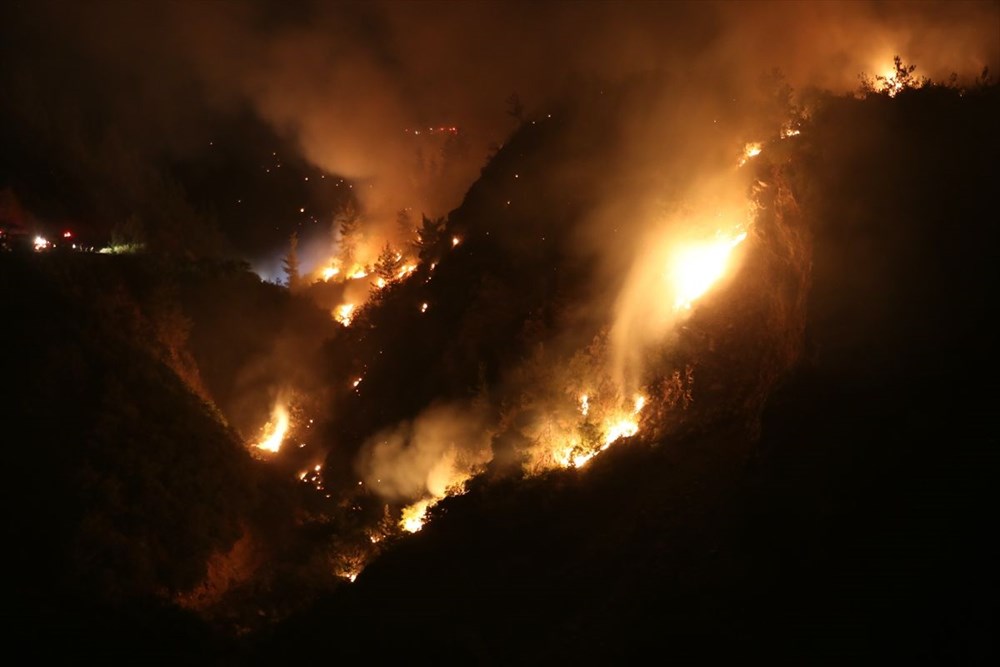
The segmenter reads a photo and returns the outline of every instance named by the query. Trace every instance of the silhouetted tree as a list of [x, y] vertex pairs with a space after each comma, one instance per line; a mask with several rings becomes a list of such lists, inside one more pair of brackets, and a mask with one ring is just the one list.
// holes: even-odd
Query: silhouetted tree
[[293, 232], [290, 237], [289, 247], [289, 251], [283, 261], [283, 266], [287, 279], [287, 285], [290, 290], [296, 290], [301, 286], [300, 266], [297, 251], [298, 241], [297, 232]]
[[349, 199], [335, 216], [333, 221], [335, 234], [339, 236], [339, 259], [344, 267], [348, 268], [354, 263], [357, 246], [357, 236], [361, 218], [360, 212], [354, 199]]
[[864, 72], [858, 76], [861, 80], [860, 91], [863, 96], [874, 94], [880, 94], [892, 97], [904, 90], [920, 88], [930, 83], [929, 78], [913, 76], [917, 65], [909, 64], [904, 64], [900, 56], [896, 55], [893, 59], [893, 71], [887, 75], [877, 75], [869, 78]]
[[984, 88], [992, 84], [993, 80], [991, 73], [987, 64], [983, 69], [978, 80], [978, 85]]
[[427, 260], [432, 250], [436, 247], [443, 235], [445, 222], [444, 218], [432, 219], [423, 214], [420, 227], [417, 232], [417, 238], [414, 244], [414, 248], [421, 260]]
[[763, 73], [758, 80], [758, 94], [760, 102], [759, 126], [755, 130], [758, 136], [767, 136], [767, 134], [776, 132], [778, 128], [785, 129], [797, 126], [801, 121], [801, 111], [795, 102], [794, 88], [789, 84], [781, 69], [775, 68], [767, 72]]
[[377, 277], [385, 281], [386, 284], [390, 284], [397, 280], [399, 272], [403, 263], [401, 254], [386, 241], [375, 263], [374, 272]]
[[398, 210], [396, 219], [397, 227], [400, 234], [400, 238], [409, 243], [413, 239], [416, 229], [408, 208]]

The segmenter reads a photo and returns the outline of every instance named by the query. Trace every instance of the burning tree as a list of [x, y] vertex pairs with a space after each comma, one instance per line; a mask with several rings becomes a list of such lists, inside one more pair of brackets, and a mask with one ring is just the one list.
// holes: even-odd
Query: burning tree
[[926, 77], [918, 77], [914, 75], [917, 66], [904, 64], [900, 56], [896, 55], [893, 59], [893, 68], [881, 74], [870, 77], [863, 72], [860, 76], [861, 81], [860, 92], [863, 97], [873, 94], [884, 94], [894, 98], [902, 90], [917, 89], [929, 84], [930, 80]]
[[392, 248], [391, 244], [386, 242], [381, 251], [376, 261], [374, 270], [379, 288], [383, 287], [392, 283], [399, 279], [401, 269], [403, 265], [403, 257], [399, 252]]
[[444, 235], [445, 222], [444, 218], [429, 218], [423, 214], [420, 227], [417, 232], [417, 239], [413, 246], [417, 254], [421, 261], [428, 261], [429, 257]]

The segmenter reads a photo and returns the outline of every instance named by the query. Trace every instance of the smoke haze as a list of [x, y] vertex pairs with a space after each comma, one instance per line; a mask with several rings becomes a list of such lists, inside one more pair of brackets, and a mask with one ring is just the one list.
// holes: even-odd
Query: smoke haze
[[[369, 224], [390, 237], [396, 211], [408, 207], [434, 216], [454, 208], [484, 162], [490, 142], [502, 142], [515, 124], [505, 100], [516, 92], [529, 113], [543, 108], [548, 98], [586, 77], [618, 78], [659, 69], [681, 71], [713, 88], [731, 90], [754, 84], [760, 73], [779, 66], [793, 86], [814, 85], [843, 91], [857, 86], [857, 74], [884, 72], [895, 53], [919, 66], [918, 73], [942, 80], [953, 71], [973, 78], [987, 65], [996, 70], [1000, 55], [996, 29], [998, 6], [994, 2], [824, 3], [775, 2], [757, 3], [361, 2], [256, 3], [226, 1], [206, 3], [13, 3], [6, 8], [5, 89], [28, 110], [44, 108], [51, 131], [112, 132], [139, 157], [195, 151], [207, 144], [205, 112], [224, 115], [245, 104], [298, 145], [304, 156], [319, 167], [354, 180]], [[445, 149], [442, 137], [413, 135], [406, 130], [444, 126], [459, 128], [461, 140]]]
[[450, 488], [465, 481], [480, 467], [491, 460], [490, 435], [483, 417], [477, 410], [454, 405], [439, 405], [427, 409], [411, 422], [405, 422], [375, 435], [363, 446], [358, 463], [358, 469], [365, 483], [383, 497], [393, 500], [411, 501], [430, 496], [437, 498], [444, 497]]
[[[626, 397], [641, 384], [643, 348], [663, 335], [676, 316], [672, 297], [663, 298], [660, 274], [680, 230], [728, 228], [746, 223], [745, 196], [749, 183], [736, 164], [744, 141], [776, 138], [788, 111], [773, 100], [777, 78], [762, 86], [761, 76], [777, 67], [796, 91], [813, 86], [845, 92], [857, 88], [859, 73], [884, 74], [896, 54], [918, 67], [917, 74], [943, 80], [953, 71], [966, 81], [1000, 65], [997, 2], [817, 3], [477, 2], [222, 2], [11, 3], [0, 14], [5, 26], [0, 81], [23, 125], [53, 146], [77, 146], [67, 162], [103, 162], [102, 168], [131, 175], [136, 165], [176, 156], [196, 156], [211, 142], [211, 122], [249, 108], [318, 168], [346, 178], [364, 213], [362, 234], [373, 246], [358, 251], [372, 258], [385, 239], [397, 240], [396, 212], [402, 209], [437, 217], [456, 207], [486, 161], [492, 144], [504, 142], [520, 122], [547, 111], [550, 101], [599, 83], [651, 78], [612, 129], [613, 155], [608, 164], [566, 164], [566, 170], [605, 171], [609, 193], [572, 230], [573, 254], [594, 259], [593, 274], [602, 287], [587, 308], [612, 321], [610, 366]], [[387, 496], [408, 499], [441, 492], [441, 480], [482, 460], [482, 420], [454, 408], [432, 408], [416, 419], [370, 439], [361, 462], [364, 478]], [[275, 234], [275, 248], [284, 248], [288, 233]], [[351, 304], [365, 295], [346, 294]]]

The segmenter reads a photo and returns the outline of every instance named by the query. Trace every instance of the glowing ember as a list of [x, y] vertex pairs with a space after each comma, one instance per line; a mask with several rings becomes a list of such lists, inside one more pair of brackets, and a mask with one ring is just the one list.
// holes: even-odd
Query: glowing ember
[[381, 289], [385, 287], [387, 283], [387, 281], [383, 278], [379, 277], [376, 281], [376, 284], [377, 288]]
[[274, 453], [278, 452], [287, 433], [289, 426], [289, 416], [286, 409], [283, 405], [279, 404], [275, 406], [271, 418], [264, 427], [265, 436], [261, 441], [256, 444], [256, 448], [266, 451]]
[[687, 246], [677, 252], [666, 278], [672, 283], [676, 295], [674, 310], [689, 309], [694, 301], [703, 295], [719, 279], [723, 276], [726, 270], [731, 251], [747, 237], [746, 231], [731, 238], [720, 238], [711, 242]]
[[51, 244], [48, 240], [41, 236], [36, 236], [33, 241], [34, 251], [40, 251], [45, 250], [49, 248]]
[[353, 304], [340, 304], [333, 312], [334, 319], [345, 327], [350, 326], [356, 306]]
[[455, 247], [460, 244], [461, 240], [457, 236], [453, 236], [451, 240], [452, 247]]
[[311, 485], [318, 491], [324, 491], [324, 481], [321, 472], [322, 468], [322, 464], [317, 464], [311, 469], [300, 471], [297, 475], [298, 480]]
[[421, 313], [425, 313], [427, 311], [428, 307], [428, 303], [424, 302], [425, 303], [422, 303], [420, 307], [420, 311]]
[[402, 279], [406, 277], [415, 271], [417, 267], [415, 264], [408, 264], [402, 266], [397, 274], [397, 279]]
[[402, 517], [399, 524], [401, 528], [407, 532], [412, 533], [418, 532], [424, 525], [426, 517], [426, 513], [431, 504], [431, 500], [427, 499], [413, 504], [403, 509], [402, 513]]
[[356, 389], [362, 381], [363, 378], [359, 377], [353, 381], [352, 386]]

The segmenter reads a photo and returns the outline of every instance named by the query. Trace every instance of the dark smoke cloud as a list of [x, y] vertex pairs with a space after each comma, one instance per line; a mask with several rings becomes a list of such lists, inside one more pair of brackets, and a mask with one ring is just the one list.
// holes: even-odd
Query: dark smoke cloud
[[[115, 133], [138, 157], [191, 152], [206, 144], [206, 116], [227, 113], [245, 104], [296, 141], [305, 156], [317, 165], [356, 180], [371, 223], [386, 229], [400, 207], [440, 215], [455, 205], [485, 159], [489, 142], [502, 141], [513, 126], [504, 101], [516, 91], [531, 112], [582, 76], [618, 77], [641, 71], [676, 69], [724, 87], [752, 81], [763, 71], [779, 66], [794, 86], [814, 85], [844, 90], [856, 87], [858, 73], [883, 71], [897, 53], [920, 68], [919, 72], [940, 79], [954, 71], [969, 77], [1000, 63], [996, 2], [817, 3], [487, 2], [214, 2], [166, 2], [10, 3], [4, 10], [3, 84], [10, 104], [23, 106], [26, 123], [43, 111], [47, 132]], [[403, 130], [441, 124], [460, 126], [467, 150], [451, 155], [443, 166], [439, 144], [417, 141]]]

